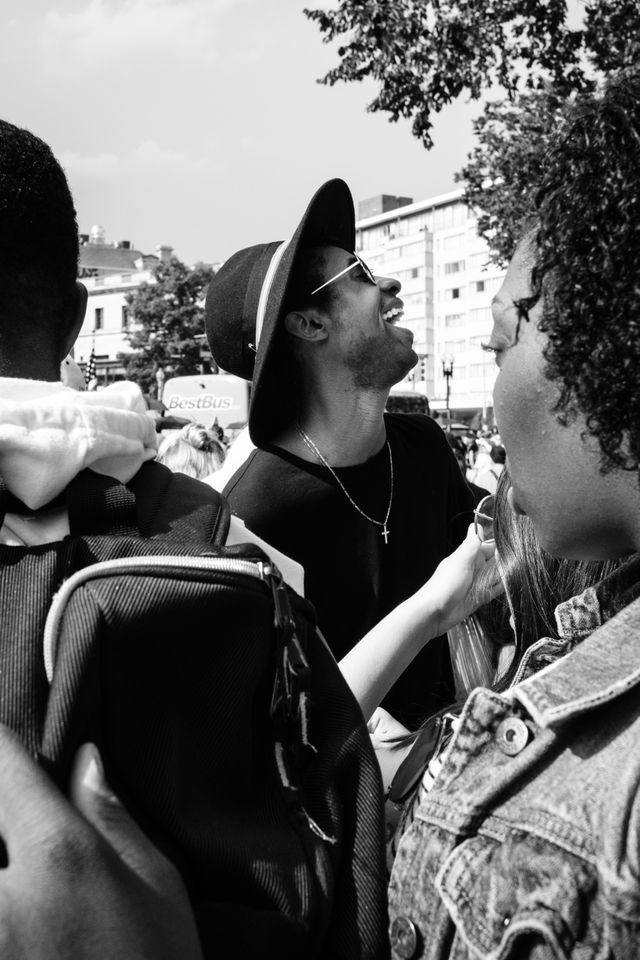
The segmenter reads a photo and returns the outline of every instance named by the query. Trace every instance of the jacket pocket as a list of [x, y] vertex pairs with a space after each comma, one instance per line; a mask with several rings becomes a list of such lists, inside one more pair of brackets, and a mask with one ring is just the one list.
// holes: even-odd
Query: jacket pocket
[[609, 955], [603, 935], [603, 913], [598, 894], [596, 868], [577, 856], [555, 846], [547, 840], [518, 830], [509, 830], [505, 839], [500, 841], [483, 835], [463, 841], [446, 860], [437, 877], [436, 884], [457, 930], [458, 951], [454, 948], [451, 956], [470, 956], [496, 960], [592, 960]]

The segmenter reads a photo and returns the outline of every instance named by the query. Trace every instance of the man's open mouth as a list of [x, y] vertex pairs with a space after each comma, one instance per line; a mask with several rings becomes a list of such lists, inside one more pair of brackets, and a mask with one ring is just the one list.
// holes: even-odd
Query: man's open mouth
[[394, 324], [401, 318], [403, 317], [404, 313], [403, 308], [393, 307], [386, 311], [382, 315], [382, 319], [387, 322]]

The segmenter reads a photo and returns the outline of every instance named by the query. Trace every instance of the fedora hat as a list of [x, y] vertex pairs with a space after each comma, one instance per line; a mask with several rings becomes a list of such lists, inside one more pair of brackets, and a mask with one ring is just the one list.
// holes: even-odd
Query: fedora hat
[[220, 368], [252, 382], [248, 422], [251, 439], [257, 445], [266, 442], [292, 415], [291, 369], [284, 369], [278, 361], [284, 351], [279, 343], [282, 337], [281, 318], [300, 250], [307, 246], [328, 245], [340, 246], [352, 253], [355, 249], [355, 213], [352, 195], [346, 183], [340, 179], [332, 179], [323, 184], [314, 195], [290, 240], [255, 245], [241, 250], [229, 258], [217, 272], [210, 283], [206, 298], [205, 317], [206, 334], [213, 357]]

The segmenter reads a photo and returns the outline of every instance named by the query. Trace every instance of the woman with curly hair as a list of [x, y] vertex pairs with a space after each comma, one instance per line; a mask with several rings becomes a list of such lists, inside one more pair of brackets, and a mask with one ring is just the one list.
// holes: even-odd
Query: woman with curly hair
[[534, 225], [518, 247], [493, 305], [494, 325], [489, 344], [499, 367], [494, 393], [494, 406], [512, 480], [508, 499], [517, 514], [529, 516], [541, 547], [556, 556], [581, 560], [625, 560], [609, 577], [556, 607], [556, 638], [543, 637], [526, 650], [510, 686], [501, 692], [478, 688], [468, 697], [437, 774], [400, 841], [390, 883], [391, 946], [394, 957], [517, 960], [612, 957], [629, 960], [640, 955], [640, 557], [640, 463], [640, 75], [630, 72], [611, 81], [600, 94], [583, 98], [546, 160]]

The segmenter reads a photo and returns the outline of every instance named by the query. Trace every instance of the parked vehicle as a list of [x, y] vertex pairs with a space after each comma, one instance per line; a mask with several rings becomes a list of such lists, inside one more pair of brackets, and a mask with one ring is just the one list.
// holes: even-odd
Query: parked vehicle
[[210, 428], [215, 422], [227, 432], [237, 430], [248, 420], [249, 385], [247, 381], [230, 374], [210, 374], [177, 377], [166, 380], [161, 400], [165, 406], [166, 416], [190, 419]]

